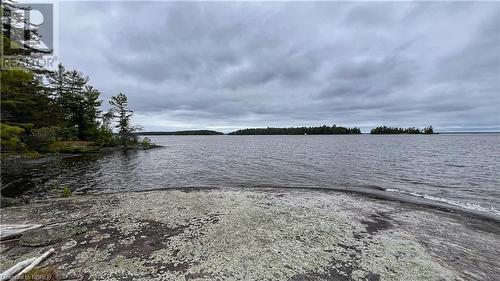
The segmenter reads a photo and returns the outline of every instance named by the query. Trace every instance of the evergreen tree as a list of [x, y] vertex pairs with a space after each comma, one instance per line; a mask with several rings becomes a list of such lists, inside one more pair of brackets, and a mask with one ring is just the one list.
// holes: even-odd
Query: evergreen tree
[[67, 91], [67, 85], [66, 76], [67, 72], [64, 66], [60, 63], [57, 69], [49, 73], [50, 74], [46, 77], [49, 82], [50, 88], [51, 86], [52, 93], [51, 97], [56, 100], [59, 100]]
[[110, 113], [113, 117], [118, 119], [115, 128], [117, 128], [119, 137], [120, 143], [126, 147], [131, 140], [135, 140], [134, 132], [138, 130], [138, 128], [131, 125], [131, 119], [133, 112], [132, 110], [128, 109], [128, 102], [127, 98], [124, 94], [120, 93], [117, 95], [112, 97], [110, 102], [109, 102], [112, 107]]
[[53, 125], [53, 120], [47, 112], [51, 112], [51, 104], [49, 99], [43, 91], [43, 85], [38, 77], [32, 72], [27, 69], [18, 68], [14, 69], [3, 70], [0, 76], [1, 94], [1, 122], [24, 128], [36, 128]]
[[67, 71], [62, 64], [59, 64], [57, 69], [48, 76], [49, 85], [52, 92], [52, 97], [57, 106], [58, 111], [56, 111], [63, 121], [63, 126], [71, 128], [78, 128], [77, 138], [83, 140], [90, 140], [96, 137], [99, 125], [97, 120], [100, 114], [99, 108], [103, 102], [99, 100], [100, 92], [92, 86], [88, 85], [88, 77], [75, 70]]
[[101, 93], [98, 90], [91, 86], [85, 86], [82, 96], [83, 98], [82, 102], [83, 106], [82, 109], [83, 117], [79, 126], [80, 130], [81, 128], [80, 137], [83, 139], [93, 139], [97, 137], [97, 130], [99, 126], [98, 119], [100, 116], [101, 111], [99, 109], [102, 103], [102, 101], [98, 99]]
[[[52, 72], [32, 64], [34, 58], [39, 58], [45, 51], [37, 50], [27, 45], [25, 41], [36, 41], [40, 39], [35, 28], [31, 28], [24, 17], [12, 11], [19, 9], [13, 1], [6, 0], [1, 2], [2, 28], [1, 38], [2, 42], [1, 49], [3, 55], [0, 59], [2, 66], [0, 77], [1, 99], [1, 112], [2, 149], [19, 150], [26, 148], [37, 150], [48, 147], [39, 144], [46, 144], [56, 140], [92, 140], [105, 145], [114, 145], [114, 139], [110, 125], [113, 114], [106, 114], [102, 119], [103, 125], [99, 124], [101, 100], [99, 100], [100, 92], [88, 84], [88, 78], [76, 70], [68, 70], [61, 64]], [[132, 132], [135, 128], [131, 126], [129, 120], [131, 112], [126, 109], [126, 96], [123, 104], [123, 96], [111, 102], [124, 105], [120, 124], [124, 125], [123, 116], [127, 124], [120, 130], [123, 136], [125, 131]], [[25, 26], [28, 25], [27, 34], [20, 26]], [[30, 8], [21, 8], [27, 12]], [[24, 37], [28, 34], [29, 40]]]

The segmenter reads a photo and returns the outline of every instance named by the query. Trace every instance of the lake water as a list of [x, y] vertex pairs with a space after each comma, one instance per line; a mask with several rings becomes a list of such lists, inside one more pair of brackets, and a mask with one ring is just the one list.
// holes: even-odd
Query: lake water
[[163, 136], [150, 138], [165, 148], [143, 151], [113, 152], [102, 155], [90, 155], [63, 160], [46, 165], [19, 170], [16, 175], [10, 174], [4, 175], [10, 180], [21, 178], [16, 187], [22, 195], [40, 197], [50, 196], [57, 187], [68, 186], [76, 192], [86, 193], [111, 192], [181, 187], [255, 186], [345, 188], [372, 188], [435, 200], [462, 207], [500, 215], [500, 181], [499, 176], [500, 134], [469, 135], [393, 136], [352, 135], [306, 136]]

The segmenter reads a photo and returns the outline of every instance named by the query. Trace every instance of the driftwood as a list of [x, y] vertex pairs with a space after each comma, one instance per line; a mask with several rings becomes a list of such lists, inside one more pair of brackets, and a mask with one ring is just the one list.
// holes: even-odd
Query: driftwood
[[26, 267], [20, 272], [16, 275], [14, 277], [12, 280], [19, 280], [23, 276], [29, 272], [38, 265], [55, 252], [55, 249], [51, 248], [39, 257], [34, 260]]
[[41, 227], [43, 225], [37, 224], [13, 224], [9, 225], [0, 225], [0, 240], [7, 240], [19, 236], [23, 234], [23, 232]]
[[28, 266], [34, 261], [37, 259], [35, 258], [30, 258], [32, 259], [25, 260], [18, 263], [9, 269], [0, 274], [0, 281], [5, 281], [9, 280], [16, 274]]

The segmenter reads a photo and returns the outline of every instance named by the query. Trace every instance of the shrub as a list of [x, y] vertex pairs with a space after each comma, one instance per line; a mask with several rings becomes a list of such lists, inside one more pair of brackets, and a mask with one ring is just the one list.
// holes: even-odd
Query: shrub
[[29, 134], [25, 137], [24, 141], [29, 148], [39, 151], [43, 151], [48, 149], [48, 146], [56, 140], [56, 129], [53, 127], [43, 127], [45, 128], [34, 129], [30, 130]]
[[53, 143], [52, 143], [47, 147], [47, 151], [49, 152], [68, 153], [84, 153], [98, 151], [100, 146], [96, 146], [95, 142], [85, 141], [57, 141]]
[[64, 186], [62, 190], [62, 197], [70, 197], [72, 195], [72, 191], [68, 186]]
[[148, 137], [144, 137], [141, 141], [140, 143], [143, 147], [147, 148], [151, 146], [152, 144], [151, 138], [150, 140]]
[[104, 127], [102, 127], [97, 130], [96, 144], [100, 145], [101, 146], [113, 146], [117, 144], [117, 140], [113, 134], [112, 131]]
[[25, 151], [21, 154], [24, 156], [29, 158], [30, 159], [35, 159], [40, 157], [40, 153], [39, 153], [36, 151], [28, 150], [30, 151]]
[[13, 126], [5, 124], [1, 124], [0, 132], [1, 140], [1, 150], [3, 151], [14, 150], [18, 150], [23, 148], [24, 146], [21, 140], [20, 135], [25, 130], [21, 128], [16, 126]]
[[56, 128], [55, 130], [56, 138], [57, 140], [66, 141], [77, 140], [78, 130], [79, 129], [75, 127], [72, 127], [68, 128]]

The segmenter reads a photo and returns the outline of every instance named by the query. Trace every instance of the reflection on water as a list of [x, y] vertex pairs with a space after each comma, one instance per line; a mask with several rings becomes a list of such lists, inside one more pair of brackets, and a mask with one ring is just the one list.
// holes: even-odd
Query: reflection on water
[[51, 190], [61, 186], [68, 186], [76, 192], [110, 192], [194, 186], [208, 187], [213, 186], [277, 186], [324, 187], [343, 186], [347, 187], [370, 186], [446, 202], [493, 212], [500, 209], [500, 183], [498, 169], [500, 135], [486, 135], [385, 136], [356, 135], [350, 136], [172, 136], [152, 137], [153, 141], [166, 147], [145, 151], [117, 152], [66, 159], [46, 165], [24, 169], [1, 175], [7, 180], [21, 179], [14, 189], [4, 190], [2, 194], [11, 195], [18, 193], [29, 196], [51, 196]]

